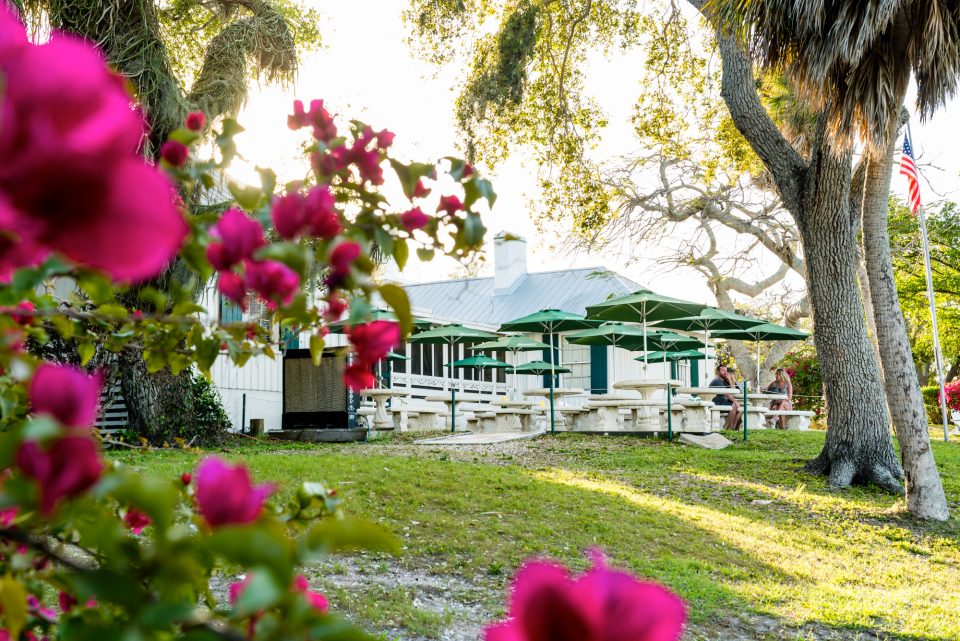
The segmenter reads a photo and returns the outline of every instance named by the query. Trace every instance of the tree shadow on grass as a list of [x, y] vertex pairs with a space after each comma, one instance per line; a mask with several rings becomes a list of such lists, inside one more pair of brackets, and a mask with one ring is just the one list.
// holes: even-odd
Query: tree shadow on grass
[[[885, 590], [873, 585], [862, 590], [862, 599], [857, 600], [860, 551], [851, 548], [851, 559], [842, 558], [847, 548], [819, 532], [788, 526], [724, 505], [712, 505], [642, 489], [599, 473], [551, 468], [539, 470], [393, 457], [350, 458], [348, 468], [324, 463], [326, 480], [350, 480], [342, 487], [350, 510], [380, 520], [402, 536], [412, 564], [428, 562], [433, 571], [457, 573], [502, 588], [515, 568], [527, 557], [551, 557], [579, 570], [588, 565], [583, 552], [594, 546], [608, 553], [613, 564], [671, 586], [686, 599], [696, 625], [724, 620], [741, 611], [773, 619], [787, 637], [765, 633], [750, 638], [805, 638], [796, 634], [798, 622], [809, 621], [840, 636], [815, 635], [809, 638], [857, 638], [850, 630], [882, 629], [890, 636], [902, 631], [900, 638], [950, 639], [956, 636], [944, 630], [948, 624], [924, 623], [924, 616], [934, 616], [935, 604], [927, 603], [911, 616], [894, 582]], [[662, 469], [664, 487], [670, 484], [669, 470]], [[793, 521], [804, 521], [803, 513], [796, 513]]]

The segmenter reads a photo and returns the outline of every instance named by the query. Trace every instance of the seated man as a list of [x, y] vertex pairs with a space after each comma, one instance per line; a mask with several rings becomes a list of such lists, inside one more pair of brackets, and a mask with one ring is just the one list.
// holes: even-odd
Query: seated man
[[[727, 413], [725, 425], [725, 429], [729, 430], [733, 429], [737, 429], [742, 414], [739, 403], [732, 394], [717, 395], [712, 399], [714, 404], [718, 406], [728, 406], [731, 408]], [[709, 387], [733, 388], [737, 387], [736, 383], [732, 376], [725, 365], [718, 365], [716, 369], [716, 377], [709, 383]]]

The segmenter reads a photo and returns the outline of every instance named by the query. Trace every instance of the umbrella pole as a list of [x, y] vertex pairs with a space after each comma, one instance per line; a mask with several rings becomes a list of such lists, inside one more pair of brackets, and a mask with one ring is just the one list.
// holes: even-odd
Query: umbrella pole
[[671, 383], [668, 379], [667, 388], [667, 402], [668, 442], [672, 442], [673, 435], [672, 426], [672, 415], [671, 398], [672, 394], [671, 387]]
[[704, 329], [705, 335], [705, 350], [704, 371], [703, 375], [705, 383], [709, 383], [710, 356], [709, 349], [709, 328], [705, 325]]
[[756, 377], [757, 385], [757, 392], [761, 392], [760, 376], [761, 372], [760, 359], [760, 343], [761, 342], [757, 341], [757, 364], [756, 371], [757, 379]]
[[551, 371], [551, 375], [549, 380], [550, 406], [550, 422], [551, 434], [555, 434], [554, 394], [554, 390], [553, 371]]
[[646, 318], [645, 311], [644, 309], [643, 320], [643, 337], [644, 359], [643, 374], [643, 378], [646, 378], [647, 374], [648, 361], [647, 336], [647, 323]]
[[748, 404], [747, 381], [744, 379], [743, 386], [743, 434], [745, 443], [748, 439]]

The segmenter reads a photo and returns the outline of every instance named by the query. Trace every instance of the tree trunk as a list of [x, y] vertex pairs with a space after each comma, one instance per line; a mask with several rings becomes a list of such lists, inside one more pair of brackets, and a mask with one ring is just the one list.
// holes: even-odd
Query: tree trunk
[[827, 475], [831, 485], [842, 487], [855, 482], [872, 482], [886, 489], [899, 492], [903, 471], [893, 449], [880, 373], [867, 331], [864, 308], [857, 281], [858, 222], [851, 215], [847, 202], [850, 187], [851, 163], [849, 153], [839, 154], [826, 143], [825, 123], [821, 122], [818, 143], [805, 178], [802, 209], [797, 216], [807, 263], [807, 283], [814, 314], [814, 336], [829, 408], [826, 442], [821, 454], [806, 466], [810, 472]]
[[[825, 117], [821, 117], [811, 159], [807, 162], [782, 135], [760, 101], [749, 56], [731, 36], [716, 33], [723, 65], [721, 93], [734, 123], [771, 173], [785, 207], [791, 212], [800, 228], [807, 268], [807, 283], [814, 321], [814, 339], [819, 358], [829, 413], [825, 446], [820, 455], [806, 466], [810, 472], [827, 475], [832, 486], [844, 487], [854, 483], [873, 483], [899, 493], [903, 471], [893, 448], [879, 368], [868, 336], [863, 303], [857, 281], [857, 256], [859, 217], [852, 215], [849, 201], [852, 167], [850, 153], [839, 155], [826, 144]], [[700, 10], [706, 0], [689, 0]]]
[[128, 350], [120, 355], [120, 386], [127, 408], [129, 429], [152, 443], [158, 444], [171, 443], [173, 439], [192, 431], [195, 416], [190, 368], [175, 375], [167, 368], [154, 373], [148, 373], [141, 352]]
[[944, 521], [950, 516], [947, 503], [930, 444], [927, 415], [914, 365], [912, 352], [895, 282], [888, 233], [888, 196], [890, 189], [893, 152], [897, 129], [897, 117], [890, 117], [891, 127], [884, 149], [877, 150], [869, 155], [863, 195], [862, 224], [864, 254], [876, 323], [876, 333], [889, 409], [898, 440], [905, 476], [907, 506], [910, 512], [921, 518]]

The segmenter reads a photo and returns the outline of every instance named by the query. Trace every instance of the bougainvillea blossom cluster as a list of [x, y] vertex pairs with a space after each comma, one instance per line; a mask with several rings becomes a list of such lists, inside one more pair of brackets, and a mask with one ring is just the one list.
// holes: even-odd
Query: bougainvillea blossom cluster
[[0, 73], [4, 80], [0, 103], [0, 156], [7, 161], [0, 163], [0, 278], [9, 278], [11, 269], [36, 264], [51, 252], [57, 252], [83, 265], [103, 270], [119, 281], [138, 281], [155, 275], [168, 265], [187, 233], [174, 187], [160, 170], [147, 164], [140, 152], [146, 130], [141, 112], [134, 107], [121, 79], [107, 69], [98, 52], [77, 38], [57, 33], [40, 46], [28, 42], [22, 25], [6, 7], [0, 5]]

